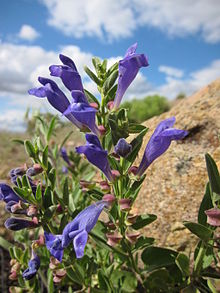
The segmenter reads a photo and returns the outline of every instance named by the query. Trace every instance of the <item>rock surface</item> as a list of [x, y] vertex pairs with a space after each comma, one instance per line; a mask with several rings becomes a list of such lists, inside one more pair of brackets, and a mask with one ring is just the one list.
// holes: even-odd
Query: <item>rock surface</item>
[[209, 152], [217, 162], [219, 168], [220, 166], [220, 143], [219, 139], [220, 131], [220, 79], [218, 79], [192, 96], [178, 102], [170, 111], [146, 121], [144, 124], [150, 128], [145, 138], [139, 158], [135, 165], [139, 164], [146, 145], [153, 131], [158, 123], [162, 120], [172, 116], [176, 116], [176, 121], [175, 128], [184, 129], [189, 131], [189, 136], [182, 141], [173, 142], [167, 152], [153, 163], [146, 172], [147, 176], [136, 203], [135, 207], [139, 213], [155, 213], [158, 217], [157, 221], [145, 228], [145, 234], [156, 238], [158, 244], [174, 247], [183, 250], [187, 247], [188, 242], [194, 242], [195, 238], [180, 224], [185, 220], [196, 221], [199, 206], [204, 194], [206, 183], [208, 179], [204, 157], [205, 153]]

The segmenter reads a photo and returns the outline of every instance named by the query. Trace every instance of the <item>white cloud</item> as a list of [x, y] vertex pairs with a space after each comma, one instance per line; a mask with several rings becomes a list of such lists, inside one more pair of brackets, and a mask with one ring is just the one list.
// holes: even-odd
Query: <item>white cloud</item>
[[25, 130], [24, 115], [24, 111], [20, 110], [12, 110], [10, 109], [6, 111], [1, 111], [0, 120], [0, 130], [11, 130], [16, 132], [17, 131], [23, 131]]
[[198, 70], [190, 73], [188, 77], [184, 79], [177, 79], [173, 77], [167, 76], [166, 79], [166, 83], [158, 87], [155, 91], [171, 99], [176, 97], [181, 92], [187, 94], [185, 95], [189, 95], [198, 90], [202, 87], [208, 84], [216, 79], [220, 77], [220, 59], [216, 59], [218, 60], [215, 60], [209, 65], [208, 66]]
[[165, 73], [167, 75], [171, 77], [179, 78], [183, 77], [184, 72], [182, 72], [184, 71], [173, 67], [161, 65], [161, 67], [160, 65], [158, 69], [159, 71], [160, 72]]
[[211, 43], [215, 43], [220, 41], [220, 0], [186, 0], [177, 2], [172, 0], [123, 0], [119, 1], [109, 0], [80, 0], [82, 1], [74, 0], [40, 0], [49, 9], [49, 15], [48, 24], [60, 30], [66, 35], [78, 37], [89, 36], [105, 37], [105, 39], [124, 38], [132, 35], [137, 28], [141, 26], [153, 27], [158, 29], [171, 36], [178, 36], [180, 37], [200, 33], [205, 41]]
[[18, 37], [21, 39], [29, 41], [33, 41], [41, 35], [31, 26], [26, 24], [23, 24], [18, 34]]

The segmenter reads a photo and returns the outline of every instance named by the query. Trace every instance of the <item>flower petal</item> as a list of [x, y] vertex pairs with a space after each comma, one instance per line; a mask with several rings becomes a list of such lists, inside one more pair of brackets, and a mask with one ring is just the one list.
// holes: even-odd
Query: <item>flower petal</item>
[[88, 238], [88, 233], [84, 230], [76, 236], [73, 241], [73, 244], [76, 255], [76, 258], [82, 258], [84, 254], [85, 245], [86, 245]]

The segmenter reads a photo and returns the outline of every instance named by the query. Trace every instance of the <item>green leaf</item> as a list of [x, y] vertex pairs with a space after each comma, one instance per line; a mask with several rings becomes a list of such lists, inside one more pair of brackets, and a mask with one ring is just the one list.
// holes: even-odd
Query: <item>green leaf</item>
[[99, 58], [97, 57], [93, 57], [92, 60], [93, 65], [97, 73], [98, 74], [99, 74], [101, 66], [101, 62]]
[[118, 75], [118, 70], [116, 70], [112, 72], [105, 81], [103, 85], [103, 90], [105, 96], [109, 91], [110, 91], [114, 84], [117, 79]]
[[29, 140], [25, 140], [24, 143], [25, 149], [27, 153], [30, 157], [35, 158], [36, 156], [35, 150], [33, 145], [32, 144]]
[[112, 292], [111, 287], [110, 283], [109, 285], [109, 280], [108, 278], [100, 268], [98, 271], [98, 275], [99, 287], [107, 292], [111, 293]]
[[81, 285], [82, 285], [84, 280], [83, 280], [81, 276], [78, 272], [78, 271], [74, 269], [74, 266], [69, 267], [65, 268], [67, 273], [67, 275], [73, 282], [78, 284]]
[[86, 66], [85, 65], [84, 69], [88, 76], [99, 86], [101, 86], [101, 82], [99, 78]]
[[125, 195], [125, 198], [130, 198], [128, 197], [132, 198], [133, 202], [134, 202], [142, 186], [142, 184], [146, 177], [146, 174], [144, 175], [140, 178], [140, 180], [135, 181], [132, 185], [128, 190]]
[[51, 188], [52, 187], [48, 186], [45, 191], [44, 193], [43, 200], [43, 204], [45, 209], [46, 209], [53, 205], [52, 200], [52, 193]]
[[54, 190], [56, 182], [56, 169], [54, 168], [52, 168], [49, 173], [48, 176], [48, 177], [50, 181], [52, 190]]
[[69, 193], [68, 182], [68, 178], [69, 177], [65, 178], [65, 181], [63, 187], [63, 200], [66, 206], [67, 205], [68, 207], [69, 199]]
[[43, 152], [42, 159], [42, 164], [45, 169], [49, 168], [48, 167], [48, 145], [47, 145], [44, 150]]
[[49, 126], [47, 134], [47, 139], [46, 137], [47, 141], [47, 144], [49, 142], [51, 137], [53, 133], [54, 127], [55, 129], [57, 117], [55, 116], [54, 116], [51, 121]]
[[188, 229], [194, 234], [201, 239], [205, 241], [207, 241], [212, 237], [213, 231], [208, 228], [205, 226], [197, 223], [185, 221], [184, 223], [183, 221], [183, 225]]
[[209, 225], [207, 223], [207, 217], [205, 213], [205, 211], [213, 207], [212, 202], [212, 200], [210, 190], [210, 185], [209, 182], [206, 186], [206, 190], [202, 201], [200, 205], [198, 216], [198, 223], [203, 225], [205, 226]]
[[60, 146], [60, 150], [69, 138], [74, 132], [73, 130], [69, 132], [65, 137], [62, 142]]
[[113, 101], [115, 97], [117, 89], [117, 84], [115, 84], [108, 92], [106, 95], [106, 100], [105, 98], [106, 105], [109, 101]]
[[17, 143], [23, 145], [24, 145], [24, 141], [20, 139], [12, 139], [12, 142]]
[[98, 104], [99, 107], [100, 105], [100, 104], [97, 98], [88, 91], [89, 90], [84, 89], [84, 91], [86, 95], [88, 100], [92, 102], [94, 102]]
[[126, 157], [126, 161], [128, 161], [131, 163], [127, 165], [129, 166], [128, 167], [133, 163], [136, 158], [137, 155], [141, 147], [143, 140], [144, 137], [148, 130], [148, 128], [146, 128], [142, 130], [137, 136], [137, 137], [132, 140], [130, 144], [131, 144], [132, 148], [132, 150], [130, 154]]
[[184, 254], [183, 253], [179, 253], [177, 256], [175, 261], [176, 263], [183, 275], [185, 277], [189, 276], [190, 272], [189, 269], [190, 261], [188, 257]]
[[208, 173], [209, 180], [212, 191], [212, 192], [217, 194], [220, 195], [220, 176], [218, 171], [217, 166], [215, 162], [211, 156], [207, 153], [205, 156], [207, 169]]
[[27, 189], [22, 188], [18, 187], [14, 186], [16, 187], [13, 187], [13, 189], [18, 196], [22, 199], [26, 200], [27, 202], [35, 204], [36, 202], [32, 195], [32, 192], [27, 190]]
[[113, 64], [108, 70], [106, 75], [107, 77], [111, 75], [112, 73], [113, 72], [118, 69], [118, 62], [117, 62]]
[[37, 203], [42, 204], [42, 195], [41, 188], [41, 184], [38, 184], [36, 192], [36, 199]]
[[147, 128], [143, 125], [134, 123], [130, 123], [129, 126], [129, 133], [139, 133], [145, 129]]
[[48, 269], [47, 272], [47, 287], [48, 293], [53, 293], [54, 291], [53, 277], [53, 273], [52, 270]]
[[169, 266], [175, 264], [175, 260], [178, 254], [176, 251], [169, 249], [151, 246], [152, 247], [147, 247], [142, 253], [141, 257], [148, 271], [160, 268]]
[[149, 238], [142, 236], [138, 238], [133, 249], [133, 251], [140, 250], [144, 248], [153, 244], [155, 240], [154, 238]]
[[147, 225], [148, 225], [157, 219], [157, 216], [153, 214], [148, 214], [144, 215], [141, 215], [137, 217], [136, 221], [132, 226], [133, 229], [137, 230], [142, 228], [146, 226]]
[[13, 245], [1, 236], [0, 237], [0, 247], [4, 248], [4, 249], [9, 251], [10, 248], [14, 246]]

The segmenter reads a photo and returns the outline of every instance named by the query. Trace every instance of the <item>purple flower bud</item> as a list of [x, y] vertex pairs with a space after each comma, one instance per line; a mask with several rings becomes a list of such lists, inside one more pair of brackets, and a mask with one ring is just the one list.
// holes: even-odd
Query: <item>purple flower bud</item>
[[87, 141], [85, 146], [82, 146], [76, 147], [76, 152], [80, 154], [84, 154], [87, 157], [88, 161], [100, 169], [110, 181], [114, 179], [113, 178], [108, 160], [108, 152], [103, 149], [97, 136], [93, 134], [87, 134], [85, 135], [86, 141]]
[[153, 134], [150, 139], [147, 145], [141, 162], [139, 168], [138, 166], [137, 175], [139, 176], [143, 175], [143, 174], [150, 164], [161, 155], [168, 149], [170, 145], [172, 140], [179, 140], [184, 138], [188, 133], [187, 131], [172, 128], [175, 122], [175, 117], [171, 117], [171, 118], [166, 119], [159, 123]]
[[67, 163], [70, 167], [71, 163], [70, 161], [65, 147], [62, 147], [60, 150], [60, 152], [61, 156], [66, 163]]
[[38, 256], [33, 252], [31, 260], [28, 263], [28, 268], [24, 271], [22, 275], [24, 279], [29, 280], [33, 278], [36, 274], [40, 266], [40, 260], [39, 256]]
[[110, 190], [110, 186], [107, 181], [102, 181], [98, 184], [100, 184], [100, 187], [103, 192], [109, 192]]
[[118, 85], [114, 102], [114, 109], [118, 108], [121, 102], [123, 96], [125, 92], [129, 86], [135, 78], [141, 67], [145, 67], [149, 65], [148, 62], [147, 57], [143, 54], [136, 54], [137, 43], [135, 43], [135, 44], [128, 48], [124, 58], [123, 59], [119, 61], [119, 72]]
[[19, 200], [19, 202], [14, 201], [10, 201], [7, 203], [5, 208], [6, 210], [7, 211], [14, 214], [25, 214], [25, 215], [27, 214], [26, 210], [26, 206], [24, 204], [23, 205], [21, 200]]
[[122, 157], [126, 157], [131, 151], [132, 150], [132, 146], [128, 143], [126, 141], [124, 138], [120, 138], [122, 139], [119, 139], [115, 147], [115, 150], [116, 154], [117, 154]]
[[207, 223], [213, 226], [220, 226], [220, 209], [216, 208], [212, 208], [210, 209], [205, 211], [205, 213], [207, 216]]
[[106, 194], [102, 197], [102, 201], [103, 200], [109, 203], [110, 205], [115, 202], [115, 196], [112, 194]]
[[15, 231], [21, 230], [27, 228], [34, 228], [38, 226], [32, 221], [27, 220], [22, 218], [8, 218], [5, 223], [6, 224], [4, 224], [7, 229]]
[[41, 173], [42, 173], [43, 169], [40, 164], [34, 164], [33, 167], [28, 168], [27, 172], [26, 173], [28, 177], [35, 176]]

